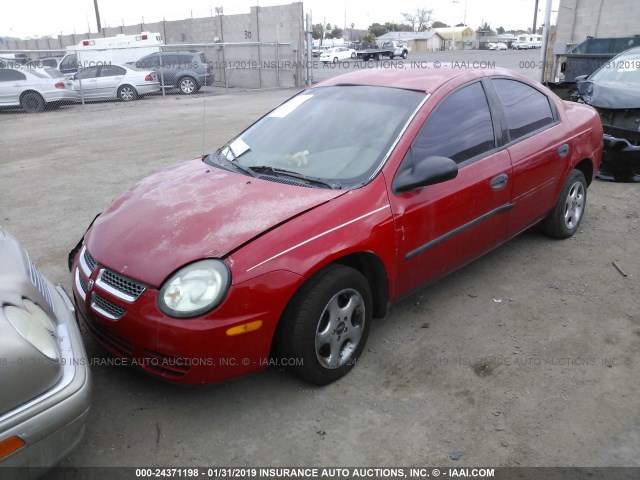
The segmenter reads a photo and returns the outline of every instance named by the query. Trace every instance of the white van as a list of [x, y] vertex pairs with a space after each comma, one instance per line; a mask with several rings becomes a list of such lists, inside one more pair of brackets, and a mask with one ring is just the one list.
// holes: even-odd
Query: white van
[[130, 62], [134, 62], [152, 53], [158, 52], [160, 48], [164, 44], [162, 37], [159, 33], [143, 32], [139, 34], [131, 35], [119, 34], [113, 37], [96, 38], [83, 40], [76, 45], [67, 47], [67, 55], [77, 55], [76, 61], [78, 70], [86, 67], [105, 64], [124, 64]]

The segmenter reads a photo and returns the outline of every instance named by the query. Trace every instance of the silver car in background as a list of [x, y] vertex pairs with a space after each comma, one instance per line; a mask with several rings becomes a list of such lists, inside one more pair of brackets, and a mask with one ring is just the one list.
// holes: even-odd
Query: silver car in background
[[160, 85], [156, 73], [150, 69], [139, 69], [130, 65], [104, 64], [106, 65], [91, 66], [82, 69], [72, 77], [73, 87], [76, 92], [77, 100], [113, 100], [132, 101], [142, 96], [160, 91]]
[[46, 108], [51, 109], [65, 103], [73, 103], [76, 98], [72, 82], [64, 78], [53, 78], [49, 75], [36, 69], [14, 68], [0, 68], [0, 107], [9, 106], [19, 106], [29, 113], [43, 112]]
[[74, 313], [74, 307], [62, 286], [54, 287], [34, 266], [27, 253], [11, 235], [0, 227], [0, 476], [3, 480], [15, 478], [36, 478], [55, 465], [75, 447], [83, 436], [90, 405], [91, 378], [88, 361]]

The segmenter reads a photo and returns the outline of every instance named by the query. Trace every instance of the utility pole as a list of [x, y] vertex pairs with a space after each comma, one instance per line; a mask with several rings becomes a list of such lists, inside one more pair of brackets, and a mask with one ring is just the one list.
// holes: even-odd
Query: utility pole
[[98, 0], [94, 0], [94, 4], [96, 17], [97, 25], [98, 32], [101, 32], [101, 24], [99, 11], [98, 4]]
[[[532, 34], [536, 34], [537, 20], [537, 15], [539, 4], [539, 0], [535, 0], [535, 5], [534, 14], [533, 25]], [[550, 0], [546, 0], [549, 2], [550, 2]]]

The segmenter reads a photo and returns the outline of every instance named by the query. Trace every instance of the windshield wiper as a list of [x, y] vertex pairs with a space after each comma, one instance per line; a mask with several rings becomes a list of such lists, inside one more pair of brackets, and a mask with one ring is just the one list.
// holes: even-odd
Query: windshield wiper
[[284, 176], [293, 178], [303, 181], [301, 182], [317, 185], [321, 185], [331, 189], [341, 189], [341, 184], [331, 183], [316, 177], [311, 177], [295, 172], [270, 166], [251, 166], [250, 169], [254, 172], [263, 172], [275, 174], [275, 176]]
[[246, 174], [252, 177], [256, 177], [257, 176], [256, 172], [249, 167], [244, 166], [237, 161], [237, 158], [234, 153], [230, 146], [227, 147], [233, 156], [233, 160], [229, 160], [226, 156], [222, 154], [222, 149], [218, 149], [215, 153], [215, 157], [218, 164], [224, 168], [231, 167], [241, 171]]

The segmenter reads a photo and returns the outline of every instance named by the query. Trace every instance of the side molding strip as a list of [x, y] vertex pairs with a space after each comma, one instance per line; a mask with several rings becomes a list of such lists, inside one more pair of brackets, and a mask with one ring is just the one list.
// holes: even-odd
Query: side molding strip
[[513, 208], [513, 204], [505, 204], [476, 218], [473, 220], [437, 238], [436, 238], [412, 251], [408, 252], [405, 256], [405, 260], [408, 260], [424, 252], [429, 249], [434, 247], [454, 236], [498, 214], [508, 211]]

